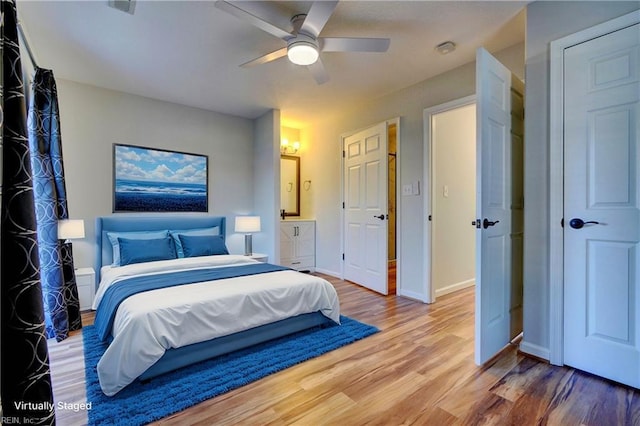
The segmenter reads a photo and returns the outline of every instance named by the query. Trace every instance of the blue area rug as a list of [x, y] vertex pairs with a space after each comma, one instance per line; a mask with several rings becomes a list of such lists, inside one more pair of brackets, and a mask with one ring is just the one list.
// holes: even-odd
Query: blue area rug
[[183, 410], [198, 403], [252, 382], [261, 378], [361, 339], [379, 331], [374, 327], [343, 316], [340, 326], [317, 327], [193, 365], [155, 378], [149, 383], [143, 384], [137, 381], [131, 384], [112, 397], [104, 395], [99, 385], [96, 369], [97, 363], [107, 346], [98, 340], [94, 326], [83, 327], [87, 402], [92, 402], [92, 409], [88, 411], [89, 424], [130, 425], [145, 424]]

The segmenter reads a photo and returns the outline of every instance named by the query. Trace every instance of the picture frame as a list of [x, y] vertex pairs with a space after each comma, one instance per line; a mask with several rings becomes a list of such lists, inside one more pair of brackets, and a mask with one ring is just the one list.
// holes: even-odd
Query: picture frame
[[113, 212], [208, 212], [208, 156], [199, 154], [118, 143], [113, 143]]

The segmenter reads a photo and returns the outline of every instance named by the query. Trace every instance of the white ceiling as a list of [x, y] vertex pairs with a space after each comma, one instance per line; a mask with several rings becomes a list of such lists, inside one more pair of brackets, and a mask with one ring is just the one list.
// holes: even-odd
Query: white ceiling
[[[241, 68], [237, 65], [284, 46], [284, 42], [216, 8], [213, 1], [137, 1], [133, 15], [108, 7], [107, 0], [94, 1], [18, 1], [18, 14], [40, 67], [53, 69], [56, 77], [185, 105], [251, 118], [256, 118], [271, 108], [277, 108], [290, 125], [303, 124], [318, 114], [330, 114], [340, 108], [348, 108], [409, 86], [473, 60], [476, 47], [483, 46], [493, 52], [524, 41], [524, 1], [344, 1], [339, 3], [320, 35], [326, 37], [383, 37], [392, 39], [387, 53], [322, 53], [321, 57], [331, 80], [318, 86], [307, 69], [290, 63], [284, 58], [252, 68]], [[307, 12], [312, 2], [239, 2], [243, 8], [272, 6], [283, 10], [284, 17]], [[457, 50], [445, 56], [434, 51], [435, 45], [447, 40], [457, 43]]]

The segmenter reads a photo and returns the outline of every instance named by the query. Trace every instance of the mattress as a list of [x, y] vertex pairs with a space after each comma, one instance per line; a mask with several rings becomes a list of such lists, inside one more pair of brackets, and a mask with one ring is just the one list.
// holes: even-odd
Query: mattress
[[[237, 333], [307, 313], [318, 312], [339, 324], [340, 311], [337, 293], [331, 284], [322, 278], [290, 270], [283, 270], [239, 277], [226, 278], [146, 291], [132, 295], [120, 303], [114, 316], [110, 336], [111, 342], [97, 366], [101, 388], [106, 395], [113, 395], [137, 378], [158, 361], [168, 350], [188, 346]], [[110, 287], [127, 284], [127, 278], [142, 276], [159, 277], [177, 271], [196, 271], [208, 268], [240, 267], [258, 262], [245, 256], [237, 255], [219, 255], [176, 259], [105, 268], [94, 302], [94, 309], [100, 311], [103, 299]]]

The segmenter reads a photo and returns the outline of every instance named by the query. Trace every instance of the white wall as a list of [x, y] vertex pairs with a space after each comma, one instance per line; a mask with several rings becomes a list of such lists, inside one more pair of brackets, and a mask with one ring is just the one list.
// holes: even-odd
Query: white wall
[[261, 232], [253, 235], [253, 248], [255, 252], [267, 254], [271, 263], [277, 263], [279, 259], [279, 234], [280, 188], [279, 182], [280, 178], [280, 110], [272, 110], [255, 120], [255, 136], [253, 156], [253, 163], [254, 167], [253, 182], [254, 209], [253, 213], [261, 217]]
[[[438, 296], [471, 285], [475, 282], [475, 246], [476, 230], [471, 224], [476, 214], [476, 108], [473, 104], [436, 114], [432, 118], [432, 151], [435, 176], [432, 211], [433, 215], [432, 236], [433, 246], [432, 283]], [[448, 194], [443, 193], [446, 185]]]
[[[470, 63], [451, 71], [363, 105], [359, 109], [348, 111], [325, 119], [321, 117], [302, 132], [309, 137], [309, 152], [303, 166], [313, 183], [312, 202], [317, 222], [316, 270], [340, 275], [342, 268], [341, 251], [336, 249], [341, 246], [341, 136], [400, 115], [399, 153], [398, 162], [400, 183], [404, 184], [423, 180], [423, 109], [467, 96], [475, 93], [475, 63]], [[421, 182], [421, 192], [419, 196], [398, 196], [398, 267], [404, 293], [409, 295], [424, 293], [423, 273], [424, 257], [423, 249], [424, 195], [429, 183]], [[524, 74], [524, 44], [519, 44], [499, 52], [495, 55], [519, 76]]]
[[315, 159], [309, 155], [310, 145], [310, 136], [308, 131], [304, 129], [299, 129], [300, 137], [301, 147], [298, 153], [300, 157], [300, 219], [315, 219], [315, 214], [314, 195], [316, 188], [318, 182], [311, 181], [314, 175], [313, 171], [316, 170]]
[[70, 219], [85, 219], [86, 239], [73, 242], [75, 267], [92, 266], [94, 257], [94, 223], [96, 216], [112, 215], [112, 147], [115, 142], [209, 155], [209, 214], [227, 216], [228, 249], [234, 253], [244, 253], [243, 237], [233, 233], [233, 219], [236, 214], [251, 212], [254, 204], [253, 179], [253, 148], [254, 132], [252, 120], [231, 116], [108, 90], [69, 81], [57, 79], [60, 110], [63, 152]]
[[543, 358], [548, 358], [549, 340], [549, 228], [558, 224], [549, 224], [549, 43], [555, 40], [638, 9], [640, 5], [637, 1], [574, 1], [563, 2], [538, 1], [527, 6], [526, 41], [525, 146], [525, 197], [524, 292], [524, 336], [521, 349]]

